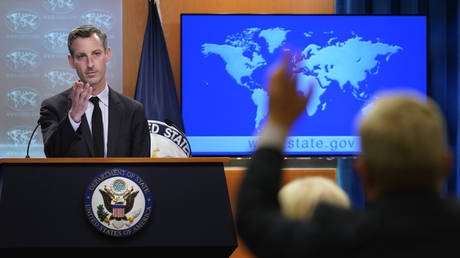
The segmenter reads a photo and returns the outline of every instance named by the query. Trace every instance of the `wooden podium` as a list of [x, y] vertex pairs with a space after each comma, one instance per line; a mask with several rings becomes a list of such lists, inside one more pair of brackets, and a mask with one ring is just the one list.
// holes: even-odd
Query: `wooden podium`
[[[0, 159], [0, 247], [19, 248], [25, 247], [40, 250], [59, 250], [64, 251], [68, 248], [103, 248], [112, 251], [140, 248], [149, 250], [149, 254], [157, 254], [167, 256], [229, 257], [235, 249], [237, 244], [223, 164], [229, 160], [224, 158], [170, 158], [166, 159], [144, 158], [49, 158], [45, 159]], [[102, 234], [90, 223], [84, 212], [84, 195], [90, 183], [98, 174], [113, 168], [125, 169], [134, 172], [146, 181], [152, 194], [153, 204], [151, 215], [143, 229], [128, 238], [115, 238]]]

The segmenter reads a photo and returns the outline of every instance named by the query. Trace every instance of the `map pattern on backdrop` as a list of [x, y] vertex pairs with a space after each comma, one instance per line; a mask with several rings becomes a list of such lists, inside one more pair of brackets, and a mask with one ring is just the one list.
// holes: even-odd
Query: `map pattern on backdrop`
[[[107, 33], [109, 46], [112, 51], [112, 60], [108, 63], [107, 76], [109, 85], [118, 91], [122, 92], [122, 0], [116, 0], [5, 0], [0, 2], [0, 44], [2, 48], [0, 52], [0, 107], [2, 111], [0, 115], [0, 158], [11, 157], [25, 157], [28, 142], [32, 132], [38, 121], [41, 101], [46, 98], [56, 94], [72, 86], [73, 81], [78, 79], [74, 70], [69, 66], [67, 58], [67, 37], [70, 30], [82, 24], [94, 24]], [[31, 142], [30, 157], [44, 157], [42, 138], [39, 127]]]

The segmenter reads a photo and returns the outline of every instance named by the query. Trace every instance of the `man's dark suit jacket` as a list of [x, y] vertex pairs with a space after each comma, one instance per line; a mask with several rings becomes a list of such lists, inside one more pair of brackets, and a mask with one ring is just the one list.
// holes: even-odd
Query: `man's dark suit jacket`
[[[85, 115], [82, 117], [80, 126], [75, 132], [67, 116], [72, 104], [71, 98], [72, 88], [47, 99], [42, 102], [39, 121], [41, 125], [43, 138], [45, 155], [48, 157], [94, 157], [92, 138], [88, 123]], [[148, 125], [142, 104], [119, 93], [109, 87], [109, 105], [107, 157], [150, 157], [150, 135]]]
[[311, 220], [299, 221], [288, 220], [280, 211], [277, 196], [280, 185], [280, 173], [283, 158], [282, 153], [274, 149], [262, 148], [255, 152], [241, 185], [238, 201], [236, 218], [238, 231], [248, 248], [258, 257], [392, 257], [445, 257], [449, 254], [458, 255], [460, 242], [460, 207], [457, 201], [441, 197], [433, 192], [406, 192], [390, 193], [385, 195], [364, 211], [352, 209], [344, 209], [324, 204], [318, 205]]

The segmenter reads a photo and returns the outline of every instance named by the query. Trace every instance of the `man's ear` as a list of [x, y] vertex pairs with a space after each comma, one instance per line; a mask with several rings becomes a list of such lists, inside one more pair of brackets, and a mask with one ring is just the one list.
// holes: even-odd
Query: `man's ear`
[[71, 54], [68, 54], [68, 61], [70, 66], [74, 69], [75, 69], [75, 66], [73, 58]]
[[108, 47], [106, 49], [106, 63], [110, 61], [111, 57], [111, 49], [112, 48]]

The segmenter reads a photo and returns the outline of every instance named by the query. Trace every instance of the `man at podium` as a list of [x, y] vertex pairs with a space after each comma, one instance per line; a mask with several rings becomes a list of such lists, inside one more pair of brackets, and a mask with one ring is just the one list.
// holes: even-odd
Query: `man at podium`
[[150, 133], [142, 104], [117, 92], [109, 86], [106, 80], [106, 64], [110, 61], [111, 51], [107, 44], [107, 35], [100, 29], [92, 25], [82, 25], [72, 30], [68, 37], [68, 61], [71, 67], [76, 70], [80, 80], [73, 83], [73, 87], [43, 101], [41, 106], [39, 122], [42, 130], [44, 145], [44, 152], [47, 157], [150, 157]]

